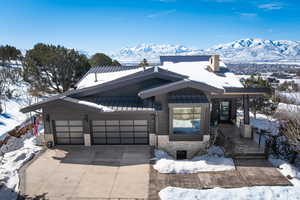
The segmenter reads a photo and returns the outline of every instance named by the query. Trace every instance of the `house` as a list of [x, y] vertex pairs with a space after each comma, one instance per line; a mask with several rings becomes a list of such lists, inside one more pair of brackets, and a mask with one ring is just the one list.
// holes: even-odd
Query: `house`
[[251, 127], [249, 123], [249, 98], [261, 95], [266, 91], [258, 88], [244, 88], [237, 77], [227, 69], [225, 64], [220, 60], [218, 55], [204, 56], [161, 56], [160, 66], [150, 67], [145, 68], [136, 66], [106, 67], [95, 67], [90, 69], [76, 85], [77, 89], [49, 98], [41, 102], [25, 107], [20, 111], [27, 112], [42, 109], [45, 128], [45, 141], [58, 145], [112, 145], [116, 144], [149, 145], [163, 149], [174, 156], [181, 156], [190, 158], [206, 146], [217, 125], [221, 123], [236, 123], [237, 102], [243, 100], [244, 118], [241, 128], [242, 137], [251, 137]]

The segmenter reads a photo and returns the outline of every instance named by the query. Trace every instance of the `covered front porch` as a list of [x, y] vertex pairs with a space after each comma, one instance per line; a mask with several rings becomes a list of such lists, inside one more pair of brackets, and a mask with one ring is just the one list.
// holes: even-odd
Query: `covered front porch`
[[253, 128], [250, 123], [250, 112], [249, 108], [251, 99], [258, 98], [262, 97], [268, 90], [257, 88], [256, 89], [250, 88], [242, 88], [241, 89], [235, 90], [231, 89], [223, 95], [215, 96], [212, 100], [211, 123], [211, 127], [214, 127], [215, 131], [217, 131], [218, 138], [217, 142], [224, 147], [226, 154], [233, 157], [242, 158], [266, 158], [266, 150], [264, 146], [259, 144], [253, 140]]

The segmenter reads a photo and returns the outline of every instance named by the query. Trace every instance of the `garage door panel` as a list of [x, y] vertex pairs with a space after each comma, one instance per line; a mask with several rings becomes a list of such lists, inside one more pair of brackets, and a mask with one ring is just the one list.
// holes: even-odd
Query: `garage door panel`
[[59, 144], [84, 144], [83, 129], [83, 122], [79, 120], [55, 120], [57, 121], [53, 121], [53, 123], [55, 126], [54, 131], [55, 129], [56, 143]]
[[93, 135], [95, 137], [106, 137], [106, 132], [94, 132]]
[[146, 132], [135, 132], [135, 137], [147, 137], [148, 135], [148, 133]]
[[121, 137], [121, 143], [124, 144], [134, 144], [134, 138], [132, 137]]
[[147, 125], [147, 120], [134, 120], [134, 125]]
[[83, 132], [83, 127], [70, 127], [70, 131], [73, 132]]
[[123, 132], [133, 132], [134, 131], [134, 127], [132, 126], [120, 126], [120, 131]]
[[107, 120], [106, 123], [106, 125], [110, 126], [113, 125], [119, 125], [119, 120]]
[[72, 120], [73, 121], [69, 121], [69, 125], [72, 126], [82, 126], [83, 125], [82, 121]]
[[121, 142], [121, 138], [119, 137], [112, 137], [108, 136], [107, 139], [107, 144], [120, 144]]
[[148, 138], [142, 137], [144, 138], [141, 138], [135, 137], [135, 144], [147, 144], [148, 142]]
[[94, 137], [93, 139], [93, 143], [96, 144], [106, 144], [106, 137]]
[[56, 120], [55, 122], [56, 126], [68, 126], [68, 121], [64, 120]]
[[70, 143], [69, 137], [63, 138], [64, 137], [60, 137], [58, 138], [57, 139], [57, 143], [60, 144], [66, 144]]
[[147, 126], [135, 126], [134, 129], [135, 132], [144, 131], [146, 132], [148, 128]]
[[81, 132], [70, 132], [70, 136], [71, 138], [76, 137], [83, 138], [83, 133]]
[[104, 121], [96, 120], [91, 122], [92, 127], [93, 143], [96, 144], [148, 144], [148, 125], [147, 120], [108, 120]]
[[84, 139], [80, 137], [81, 138], [77, 138], [71, 137], [70, 139], [70, 143], [73, 144], [84, 144]]
[[95, 127], [95, 126], [92, 128], [94, 132], [99, 132], [97, 131], [101, 132], [105, 132], [106, 130], [106, 128], [104, 127]]
[[69, 132], [56, 132], [57, 137], [61, 137], [64, 138], [62, 137], [68, 138], [69, 136]]
[[120, 120], [120, 126], [124, 126], [122, 125], [129, 126], [133, 126], [134, 121], [132, 120]]
[[96, 125], [104, 126], [105, 124], [105, 120], [95, 120], [93, 121], [92, 122], [92, 123], [95, 127], [95, 125], [98, 126]]
[[107, 126], [106, 129], [107, 132], [113, 132], [118, 131], [119, 133], [119, 126], [114, 126], [110, 127], [112, 126]]

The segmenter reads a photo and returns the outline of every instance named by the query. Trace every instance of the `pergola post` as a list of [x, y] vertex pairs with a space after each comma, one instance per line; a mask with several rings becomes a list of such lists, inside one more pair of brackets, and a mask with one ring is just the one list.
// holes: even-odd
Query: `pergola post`
[[250, 124], [249, 109], [249, 96], [247, 95], [243, 95], [243, 102], [244, 118], [244, 124]]
[[247, 138], [251, 138], [252, 136], [252, 131], [250, 123], [249, 108], [249, 95], [243, 95], [243, 102], [244, 118], [244, 123], [242, 127], [242, 131], [243, 137]]

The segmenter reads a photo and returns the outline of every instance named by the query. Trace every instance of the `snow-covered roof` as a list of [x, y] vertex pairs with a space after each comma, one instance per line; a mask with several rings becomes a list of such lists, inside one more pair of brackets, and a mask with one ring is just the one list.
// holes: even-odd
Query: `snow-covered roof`
[[161, 67], [170, 71], [184, 75], [188, 76], [190, 80], [201, 82], [217, 88], [223, 89], [227, 87], [235, 87], [242, 88], [243, 86], [239, 80], [239, 78], [233, 73], [228, 71], [226, 65], [222, 62], [220, 62], [220, 68], [223, 70], [219, 73], [217, 73], [210, 71], [207, 69], [209, 65], [209, 61], [198, 61], [196, 62], [182, 62], [176, 63], [168, 62], [164, 62], [162, 66]]
[[[200, 82], [220, 89], [223, 89], [227, 87], [235, 87], [242, 88], [243, 86], [239, 80], [239, 78], [233, 73], [228, 71], [226, 65], [222, 62], [220, 62], [220, 67], [221, 71], [217, 73], [208, 70], [209, 63], [208, 59], [207, 61], [200, 60], [202, 61], [186, 62], [178, 62], [174, 63], [170, 62], [163, 62], [160, 68], [168, 70], [168, 71], [187, 76], [189, 80]], [[144, 70], [144, 68], [140, 67], [133, 67], [129, 68], [124, 66], [124, 68], [122, 71], [122, 67], [118, 67], [118, 70], [111, 70], [107, 71], [100, 70], [87, 73], [77, 84], [77, 88], [80, 89], [97, 85], [118, 79]]]
[[[117, 70], [105, 71], [106, 72], [101, 71], [89, 72], [76, 84], [77, 88], [80, 89], [97, 85], [114, 80], [137, 72], [143, 71], [145, 69], [142, 67], [135, 67], [129, 68], [124, 66], [123, 68], [125, 69], [121, 70]], [[107, 67], [101, 67], [104, 69]], [[119, 67], [114, 67], [117, 68], [121, 68]]]

